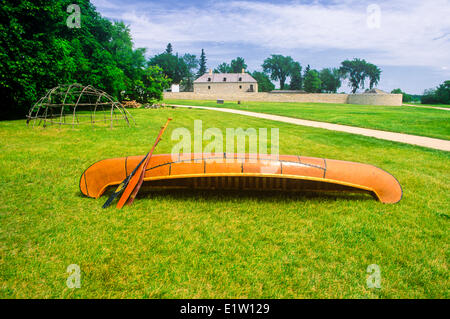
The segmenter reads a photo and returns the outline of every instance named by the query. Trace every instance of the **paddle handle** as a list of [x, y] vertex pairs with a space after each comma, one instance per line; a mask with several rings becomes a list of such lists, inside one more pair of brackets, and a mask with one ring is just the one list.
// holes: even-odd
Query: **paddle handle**
[[169, 118], [166, 123], [162, 128], [161, 126], [161, 130], [153, 147], [149, 154], [148, 158], [147, 158], [145, 164], [144, 162], [143, 167], [138, 183], [132, 192], [126, 203], [127, 205], [131, 205], [133, 202], [143, 183], [145, 175], [146, 169], [148, 165], [153, 154], [153, 152], [156, 147], [160, 141], [164, 132], [166, 129], [169, 123], [169, 122], [173, 119]]

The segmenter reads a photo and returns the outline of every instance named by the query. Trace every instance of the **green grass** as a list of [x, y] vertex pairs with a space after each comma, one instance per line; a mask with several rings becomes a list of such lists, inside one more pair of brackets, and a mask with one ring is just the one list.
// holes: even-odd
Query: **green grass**
[[304, 119], [320, 121], [388, 131], [446, 139], [450, 139], [450, 113], [444, 110], [419, 108], [407, 106], [398, 107], [392, 106], [381, 106], [338, 104], [312, 103], [264, 102], [243, 102], [239, 106], [235, 101], [227, 102], [222, 105], [218, 105], [216, 101], [182, 100], [165, 100], [166, 103], [230, 108], [256, 112], [280, 115]]
[[[450, 181], [449, 153], [365, 137], [250, 118], [201, 110], [177, 109], [132, 110], [139, 127], [110, 129], [104, 128], [27, 128], [24, 121], [0, 122], [0, 177], [2, 184], [0, 191], [0, 298], [13, 298], [297, 298], [449, 298], [448, 264]], [[280, 127], [280, 154], [296, 154], [371, 163], [394, 174], [402, 184], [404, 196], [400, 203], [393, 205], [382, 204], [369, 197], [304, 194], [180, 191], [141, 194], [133, 205], [122, 210], [100, 208], [106, 197], [96, 200], [83, 197], [78, 188], [79, 176], [91, 164], [99, 159], [145, 153], [150, 148], [160, 127], [170, 115], [174, 118], [157, 150], [158, 154], [171, 152], [171, 131], [178, 127], [193, 128], [193, 119], [203, 119], [203, 127]], [[367, 267], [371, 263], [381, 267], [382, 289], [370, 289], [366, 287]], [[81, 289], [66, 288], [67, 266], [78, 263], [82, 272]]]

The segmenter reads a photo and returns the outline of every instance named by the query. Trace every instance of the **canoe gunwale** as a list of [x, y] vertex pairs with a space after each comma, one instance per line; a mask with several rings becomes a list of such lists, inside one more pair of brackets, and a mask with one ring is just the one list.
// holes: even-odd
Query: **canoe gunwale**
[[[144, 182], [147, 182], [161, 180], [195, 178], [218, 177], [250, 177], [271, 178], [288, 179], [303, 180], [320, 182], [333, 184], [345, 186], [364, 191], [372, 193], [380, 202], [381, 200], [379, 194], [372, 188], [356, 184], [330, 179], [317, 177], [305, 176], [282, 174], [253, 173], [208, 173], [206, 174], [185, 174], [164, 176], [148, 177], [144, 178]], [[93, 198], [97, 198], [101, 197], [108, 187], [112, 186], [116, 186], [121, 182], [119, 181], [115, 182], [109, 183], [107, 185], [103, 186], [99, 193], [97, 197], [89, 196], [87, 197]]]

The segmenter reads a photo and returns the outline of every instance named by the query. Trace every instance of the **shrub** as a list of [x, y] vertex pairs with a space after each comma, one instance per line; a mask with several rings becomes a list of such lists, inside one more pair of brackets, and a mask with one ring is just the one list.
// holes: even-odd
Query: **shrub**
[[404, 92], [399, 88], [397, 89], [395, 89], [390, 92], [393, 94], [402, 94], [403, 96], [402, 100], [404, 101], [402, 102], [411, 102], [413, 100], [411, 95]]
[[437, 103], [437, 101], [435, 91], [434, 89], [427, 89], [429, 90], [425, 90], [423, 95], [421, 98], [421, 103], [424, 104], [433, 104]]

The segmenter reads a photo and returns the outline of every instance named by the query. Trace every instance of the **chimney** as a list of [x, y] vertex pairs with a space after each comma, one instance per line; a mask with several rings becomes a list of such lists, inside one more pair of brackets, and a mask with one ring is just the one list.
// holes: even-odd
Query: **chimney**
[[209, 75], [212, 75], [212, 69], [209, 69]]
[[243, 67], [242, 69], [242, 74], [246, 73], [245, 72], [245, 69]]

